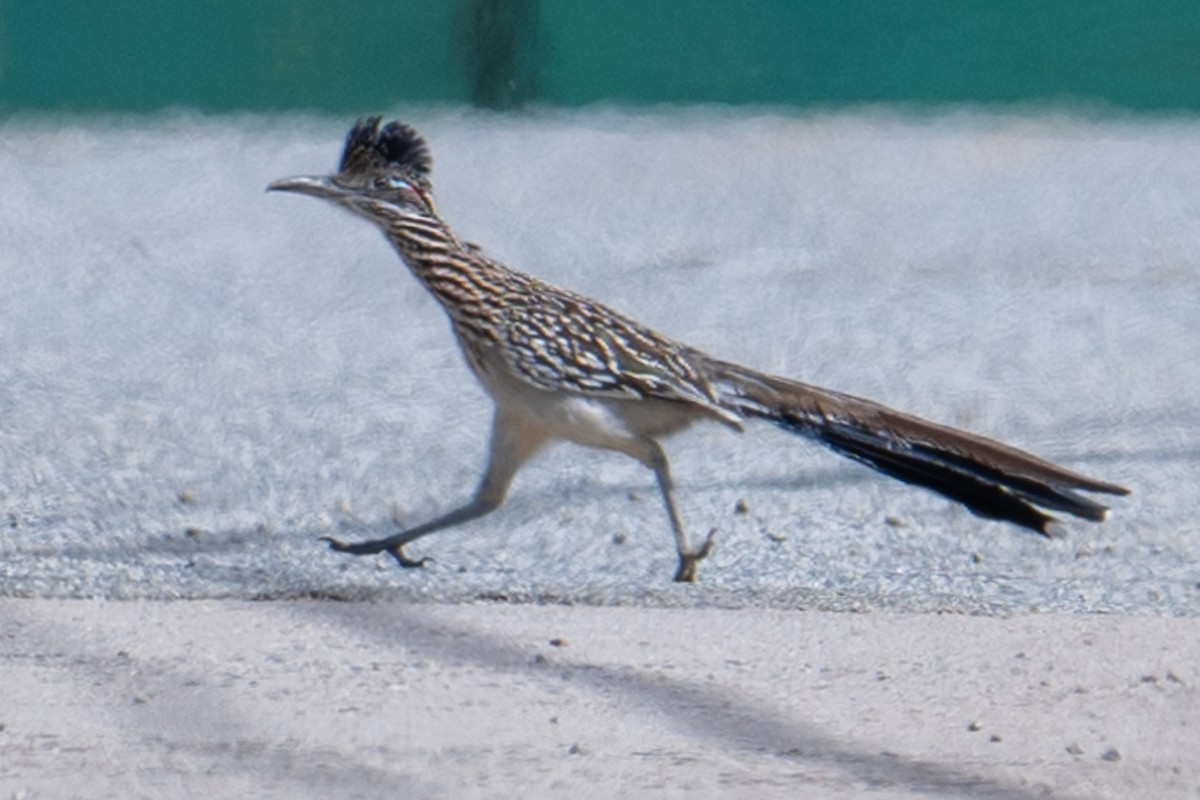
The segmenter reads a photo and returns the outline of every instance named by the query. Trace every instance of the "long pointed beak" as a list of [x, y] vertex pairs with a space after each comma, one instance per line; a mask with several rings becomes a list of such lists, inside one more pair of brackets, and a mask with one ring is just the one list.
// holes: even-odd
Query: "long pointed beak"
[[276, 180], [268, 185], [267, 191], [282, 191], [308, 195], [324, 199], [336, 200], [346, 196], [346, 190], [336, 184], [327, 176], [297, 176]]

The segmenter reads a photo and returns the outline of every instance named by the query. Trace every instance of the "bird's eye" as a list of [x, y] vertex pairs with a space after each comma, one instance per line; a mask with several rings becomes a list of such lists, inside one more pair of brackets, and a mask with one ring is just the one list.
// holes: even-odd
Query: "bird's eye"
[[376, 188], [380, 189], [403, 190], [411, 189], [410, 184], [401, 177], [393, 175], [378, 176], [374, 181]]

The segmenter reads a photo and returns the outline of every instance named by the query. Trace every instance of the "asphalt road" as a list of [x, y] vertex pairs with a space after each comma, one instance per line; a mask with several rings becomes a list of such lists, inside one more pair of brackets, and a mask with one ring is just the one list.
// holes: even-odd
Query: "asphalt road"
[[599, 298], [669, 334], [733, 360], [853, 393], [999, 438], [1133, 490], [1104, 525], [1073, 524], [1054, 542], [986, 521], [765, 426], [738, 437], [716, 426], [692, 430], [669, 443], [684, 519], [695, 537], [717, 528], [718, 546], [695, 587], [672, 587], [673, 546], [650, 474], [626, 458], [560, 445], [521, 473], [505, 508], [488, 518], [423, 541], [412, 552], [435, 559], [425, 571], [399, 571], [385, 559], [354, 559], [326, 551], [318, 536], [373, 537], [428, 517], [468, 496], [482, 467], [490, 405], [463, 365], [440, 312], [371, 227], [309, 199], [263, 193], [272, 178], [333, 168], [347, 121], [280, 118], [9, 121], [2, 130], [0, 300], [0, 595], [24, 597], [207, 598], [341, 597], [454, 602], [479, 598], [604, 604], [856, 609], [1101, 612], [1195, 615], [1200, 595], [1195, 522], [1200, 470], [1198, 414], [1200, 125], [1193, 122], [953, 115], [918, 118], [867, 112], [824, 116], [601, 111], [523, 118], [421, 112], [407, 115], [431, 140], [440, 210], [461, 234], [516, 267]]

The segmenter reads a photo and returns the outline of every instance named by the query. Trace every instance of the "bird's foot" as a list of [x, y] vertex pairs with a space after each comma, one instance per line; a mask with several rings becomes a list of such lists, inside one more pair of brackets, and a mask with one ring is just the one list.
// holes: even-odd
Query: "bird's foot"
[[422, 567], [431, 560], [427, 557], [416, 559], [409, 558], [403, 551], [403, 544], [396, 544], [388, 539], [373, 540], [355, 543], [346, 543], [332, 537], [321, 537], [321, 541], [328, 543], [332, 550], [359, 556], [374, 555], [385, 551], [392, 555], [400, 566], [406, 568], [417, 568]]
[[698, 563], [710, 554], [714, 545], [714, 537], [718, 531], [714, 528], [709, 533], [702, 546], [697, 550], [689, 552], [680, 551], [678, 567], [673, 579], [676, 582], [694, 583], [696, 578], [696, 571]]

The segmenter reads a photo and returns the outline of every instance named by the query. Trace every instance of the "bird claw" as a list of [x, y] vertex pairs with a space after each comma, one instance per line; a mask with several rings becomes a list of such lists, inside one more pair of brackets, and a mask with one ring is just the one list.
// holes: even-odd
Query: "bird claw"
[[383, 551], [386, 546], [379, 541], [370, 541], [355, 543], [346, 543], [333, 537], [323, 536], [318, 540], [328, 544], [331, 550], [360, 556], [376, 554]]
[[408, 569], [421, 568], [433, 560], [429, 557], [423, 557], [416, 559], [409, 558], [403, 551], [403, 546], [396, 546], [387, 550], [402, 568]]
[[375, 540], [356, 543], [346, 543], [334, 537], [320, 537], [320, 541], [327, 543], [331, 550], [358, 556], [372, 555], [387, 551], [402, 568], [419, 568], [424, 566], [433, 559], [427, 557], [412, 559], [403, 552], [403, 545], [389, 545], [386, 540]]
[[698, 563], [709, 556], [713, 548], [716, 532], [715, 528], [710, 531], [703, 544], [698, 550], [689, 553], [679, 552], [679, 564], [673, 579], [675, 582], [694, 583], [696, 578], [696, 571]]

